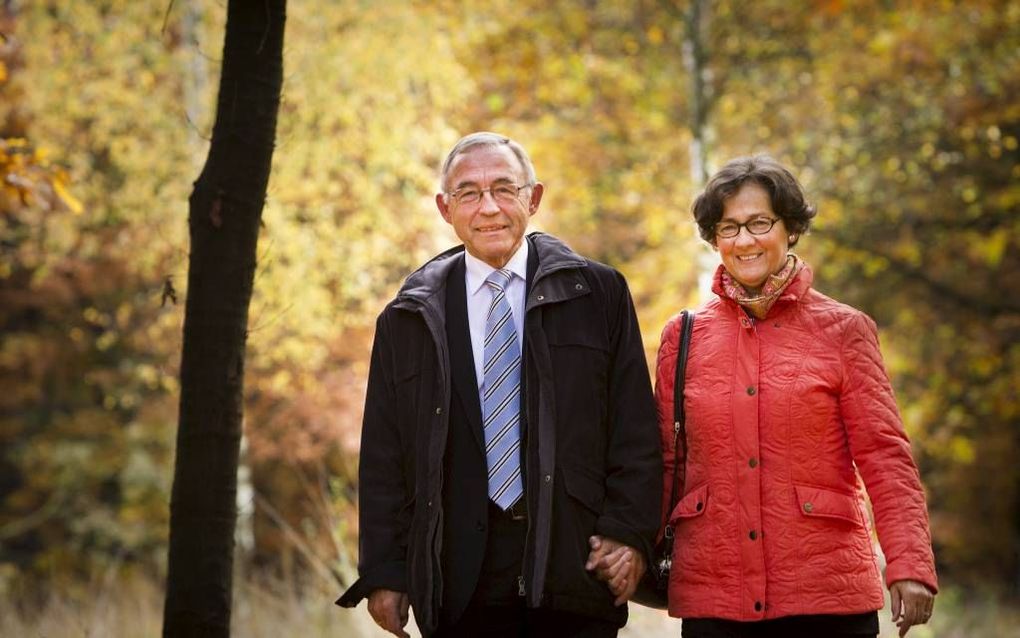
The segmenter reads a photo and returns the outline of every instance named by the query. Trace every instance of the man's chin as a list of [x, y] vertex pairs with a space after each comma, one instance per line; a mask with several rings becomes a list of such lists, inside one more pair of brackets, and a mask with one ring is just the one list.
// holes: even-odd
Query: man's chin
[[508, 241], [502, 240], [503, 241], [483, 242], [476, 243], [475, 248], [471, 253], [475, 257], [496, 268], [504, 266], [513, 254], [519, 244], [514, 244]]

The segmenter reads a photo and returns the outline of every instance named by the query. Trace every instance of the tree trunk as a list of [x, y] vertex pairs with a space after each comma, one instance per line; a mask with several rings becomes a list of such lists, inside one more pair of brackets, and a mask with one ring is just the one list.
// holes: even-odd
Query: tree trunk
[[[689, 149], [692, 192], [697, 192], [704, 188], [710, 176], [710, 164], [709, 160], [711, 135], [710, 117], [714, 98], [710, 76], [708, 44], [706, 40], [711, 16], [711, 3], [707, 0], [691, 0], [689, 7], [681, 15], [684, 27], [684, 35], [682, 43], [682, 59], [690, 79], [689, 100], [691, 140]], [[699, 297], [704, 300], [712, 298], [712, 281], [718, 262], [715, 253], [703, 246], [697, 256]]]
[[708, 16], [708, 8], [705, 0], [693, 0], [684, 16], [685, 26], [685, 36], [682, 47], [684, 64], [689, 74], [691, 85], [689, 94], [692, 138], [690, 145], [690, 157], [693, 189], [698, 190], [705, 185], [709, 177], [708, 154], [708, 124], [710, 104], [710, 97], [706, 79], [708, 68], [707, 53], [704, 34], [707, 28]]
[[164, 613], [163, 636], [229, 636], [230, 626], [237, 470], [242, 421], [243, 370], [248, 314], [256, 262], [256, 246], [271, 164], [282, 79], [282, 56], [286, 0], [229, 0], [218, 104], [209, 155], [190, 197], [189, 223], [191, 246], [181, 368], [181, 395], [171, 512], [167, 588]]

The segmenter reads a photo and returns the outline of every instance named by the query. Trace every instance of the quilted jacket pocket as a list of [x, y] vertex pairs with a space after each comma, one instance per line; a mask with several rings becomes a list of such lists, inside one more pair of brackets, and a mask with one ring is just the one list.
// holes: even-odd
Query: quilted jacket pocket
[[814, 486], [795, 485], [798, 507], [802, 514], [809, 517], [817, 517], [835, 519], [857, 524], [861, 522], [857, 498], [854, 495]]
[[702, 515], [707, 508], [708, 502], [708, 484], [706, 483], [690, 491], [677, 503], [670, 516], [669, 524], [672, 526], [682, 519], [689, 519]]

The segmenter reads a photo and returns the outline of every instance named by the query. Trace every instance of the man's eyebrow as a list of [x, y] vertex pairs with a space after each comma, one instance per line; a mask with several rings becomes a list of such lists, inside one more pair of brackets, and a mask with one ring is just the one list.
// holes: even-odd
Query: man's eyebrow
[[[479, 187], [478, 182], [468, 180], [469, 181], [458, 182], [452, 190], [456, 191], [466, 187]], [[499, 184], [515, 183], [512, 177], [498, 177], [491, 182], [492, 185]]]

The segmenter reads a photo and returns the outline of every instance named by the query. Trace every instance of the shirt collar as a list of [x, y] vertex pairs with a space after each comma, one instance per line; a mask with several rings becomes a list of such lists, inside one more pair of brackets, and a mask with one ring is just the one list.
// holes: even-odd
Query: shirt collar
[[[468, 294], [473, 296], [484, 284], [487, 277], [496, 269], [465, 251], [466, 281]], [[504, 267], [522, 280], [526, 280], [529, 245], [527, 238], [523, 238], [520, 246]]]

